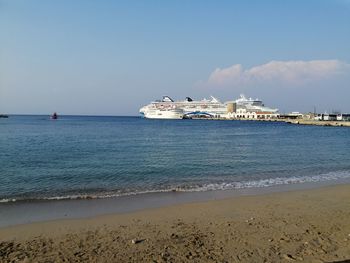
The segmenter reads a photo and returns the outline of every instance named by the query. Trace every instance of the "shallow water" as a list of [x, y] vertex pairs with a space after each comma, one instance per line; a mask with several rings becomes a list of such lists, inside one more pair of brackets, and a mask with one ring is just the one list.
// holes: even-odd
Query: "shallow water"
[[136, 117], [102, 117], [62, 116], [57, 120], [51, 120], [46, 116], [11, 116], [7, 119], [0, 119], [0, 199], [4, 202], [15, 200], [81, 198], [90, 197], [103, 197], [176, 190], [181, 191], [199, 191], [259, 187], [310, 182], [327, 181], [350, 178], [350, 129], [343, 127], [300, 126], [276, 122], [183, 120], [149, 120]]

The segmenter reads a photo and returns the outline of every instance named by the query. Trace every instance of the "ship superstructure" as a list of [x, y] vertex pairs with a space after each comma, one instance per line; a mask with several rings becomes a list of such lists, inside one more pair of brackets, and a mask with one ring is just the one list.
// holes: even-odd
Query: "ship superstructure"
[[274, 113], [278, 112], [278, 109], [274, 108], [270, 108], [265, 106], [262, 101], [258, 99], [246, 98], [243, 93], [242, 95], [241, 93], [240, 98], [234, 101], [236, 104], [236, 108], [239, 109], [244, 109], [248, 112], [269, 112]]

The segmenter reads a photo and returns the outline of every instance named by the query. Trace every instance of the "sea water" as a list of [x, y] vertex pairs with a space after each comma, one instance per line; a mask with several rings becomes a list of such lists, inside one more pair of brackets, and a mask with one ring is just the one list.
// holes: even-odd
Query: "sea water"
[[152, 192], [182, 191], [186, 192], [269, 187], [269, 186], [328, 181], [350, 178], [350, 129], [345, 127], [328, 127], [293, 125], [281, 122], [185, 120], [150, 120], [137, 117], [116, 117], [62, 116], [57, 120], [52, 120], [47, 116], [11, 116], [7, 119], [0, 119], [0, 202], [12, 202], [24, 200], [99, 198], [141, 194]]

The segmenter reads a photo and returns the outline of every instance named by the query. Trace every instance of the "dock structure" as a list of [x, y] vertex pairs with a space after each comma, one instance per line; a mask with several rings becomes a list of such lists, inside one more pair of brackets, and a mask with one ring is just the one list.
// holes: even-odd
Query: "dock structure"
[[[350, 119], [344, 118], [336, 120], [319, 120], [314, 118], [313, 114], [307, 114], [295, 113], [279, 115], [280, 114], [262, 113], [258, 112], [254, 113], [244, 113], [237, 110], [235, 114], [229, 114], [225, 116], [216, 117], [212, 116], [211, 117], [207, 116], [198, 116], [191, 119], [200, 120], [218, 120], [241, 121], [253, 121], [276, 122], [283, 122], [296, 125], [308, 125], [321, 126], [342, 127], [350, 127]], [[348, 115], [342, 115], [346, 117]]]
[[261, 100], [257, 99], [247, 98], [242, 94], [241, 94], [239, 99], [234, 101], [226, 102], [227, 112], [226, 117], [229, 119], [253, 119], [257, 120], [264, 119], [262, 120], [269, 119], [275, 119], [279, 118], [278, 109], [266, 107]]
[[[312, 113], [308, 113], [304, 114], [299, 112], [294, 112], [281, 114], [276, 109], [267, 111], [272, 108], [265, 107], [262, 103], [259, 104], [261, 111], [257, 108], [251, 107], [247, 107], [246, 104], [242, 104], [236, 103], [240, 100], [235, 101], [226, 103], [227, 107], [227, 112], [226, 119], [231, 120], [242, 120], [265, 121], [276, 121], [289, 123], [293, 124], [308, 125], [327, 126], [346, 127], [350, 127], [350, 114], [342, 113], [322, 114]], [[254, 103], [250, 103], [249, 106], [254, 106]]]
[[267, 111], [248, 111], [247, 109], [241, 108], [239, 109], [238, 109], [234, 112], [228, 112], [227, 117], [227, 118], [232, 119], [257, 119], [255, 120], [264, 119], [275, 119], [279, 118], [279, 114], [275, 112]]
[[291, 120], [285, 121], [292, 124], [302, 125], [306, 125], [323, 126], [342, 127], [350, 127], [350, 121], [334, 121], [310, 120], [303, 119], [299, 120]]

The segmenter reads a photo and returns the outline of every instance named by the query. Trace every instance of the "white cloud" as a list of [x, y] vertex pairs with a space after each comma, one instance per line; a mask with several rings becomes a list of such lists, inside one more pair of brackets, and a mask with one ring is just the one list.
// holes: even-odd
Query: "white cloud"
[[273, 61], [244, 70], [241, 64], [236, 64], [226, 68], [216, 68], [210, 75], [206, 84], [211, 87], [234, 86], [244, 86], [254, 84], [260, 84], [278, 81], [277, 83], [298, 85], [321, 80], [339, 75], [340, 74], [350, 74], [350, 64], [337, 60], [313, 60], [311, 61]]

